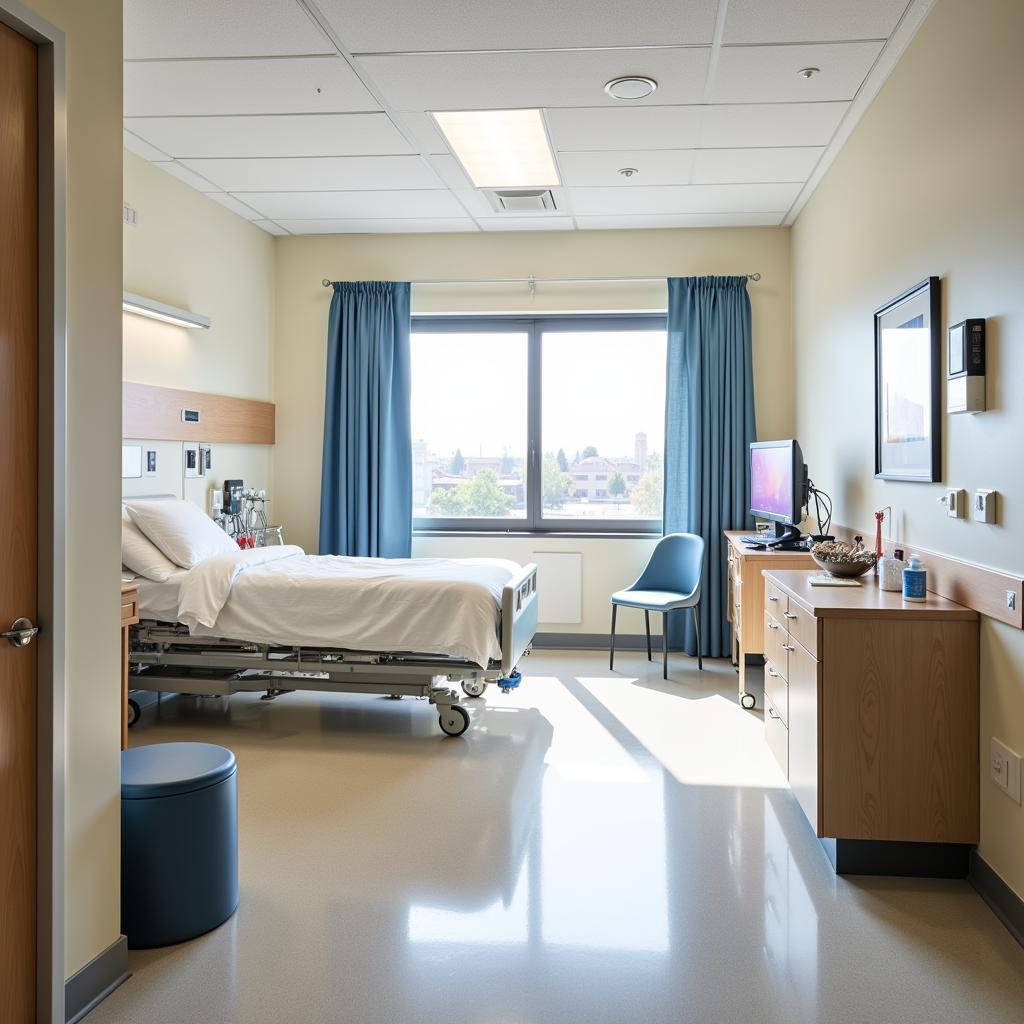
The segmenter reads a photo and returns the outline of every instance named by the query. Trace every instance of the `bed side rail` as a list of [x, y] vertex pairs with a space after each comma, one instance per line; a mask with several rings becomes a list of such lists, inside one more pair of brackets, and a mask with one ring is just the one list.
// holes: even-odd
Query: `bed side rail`
[[537, 629], [538, 619], [537, 564], [529, 563], [504, 586], [502, 593], [501, 643], [503, 676], [509, 676], [532, 642]]

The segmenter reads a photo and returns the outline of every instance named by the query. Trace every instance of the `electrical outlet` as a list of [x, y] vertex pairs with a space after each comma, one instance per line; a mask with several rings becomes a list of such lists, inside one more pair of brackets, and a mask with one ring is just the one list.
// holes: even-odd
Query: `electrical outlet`
[[1006, 590], [1006, 603], [1007, 609], [1012, 611], [1016, 609], [1016, 592], [1012, 590]]
[[948, 488], [945, 493], [944, 497], [939, 499], [946, 507], [948, 517], [959, 519], [965, 517], [965, 503], [966, 493], [963, 489], [953, 488]]
[[1012, 799], [1017, 803], [1021, 804], [1021, 758], [1015, 752], [993, 737], [991, 743], [990, 769], [992, 781]]
[[973, 505], [972, 505], [974, 521], [992, 524], [996, 522], [996, 492], [988, 489], [979, 489], [974, 492]]

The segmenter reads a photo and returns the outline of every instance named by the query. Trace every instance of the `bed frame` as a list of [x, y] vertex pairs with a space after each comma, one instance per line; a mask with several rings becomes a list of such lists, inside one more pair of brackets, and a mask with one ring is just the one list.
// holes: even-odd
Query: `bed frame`
[[485, 667], [447, 656], [410, 653], [379, 653], [332, 648], [288, 646], [192, 636], [185, 625], [143, 620], [131, 629], [129, 656], [131, 689], [210, 696], [263, 691], [265, 701], [296, 690], [363, 693], [423, 697], [438, 707], [440, 728], [449, 735], [462, 735], [471, 722], [457, 690], [447, 684], [459, 683], [466, 697], [481, 697], [489, 683], [497, 683], [505, 693], [519, 685], [518, 661], [528, 652], [537, 628], [537, 566], [531, 563], [519, 571], [502, 589], [499, 631], [502, 656]]

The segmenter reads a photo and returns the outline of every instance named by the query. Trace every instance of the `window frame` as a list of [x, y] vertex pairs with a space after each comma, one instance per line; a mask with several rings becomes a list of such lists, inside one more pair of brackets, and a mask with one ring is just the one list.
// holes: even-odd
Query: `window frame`
[[417, 534], [455, 534], [478, 533], [517, 535], [521, 534], [654, 535], [662, 533], [663, 519], [544, 519], [542, 503], [542, 336], [545, 331], [574, 332], [606, 329], [626, 331], [667, 331], [667, 316], [661, 313], [601, 314], [549, 314], [542, 316], [524, 316], [520, 314], [415, 315], [411, 318], [412, 334], [497, 333], [527, 334], [527, 441], [526, 518], [461, 518], [413, 517], [413, 532]]

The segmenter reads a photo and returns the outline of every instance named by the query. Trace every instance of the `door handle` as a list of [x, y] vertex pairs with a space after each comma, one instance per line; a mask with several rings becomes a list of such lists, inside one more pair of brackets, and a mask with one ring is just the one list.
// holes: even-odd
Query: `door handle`
[[24, 647], [30, 644], [39, 632], [39, 627], [35, 626], [29, 619], [20, 616], [12, 625], [9, 631], [0, 632], [0, 637], [8, 640], [13, 647]]

